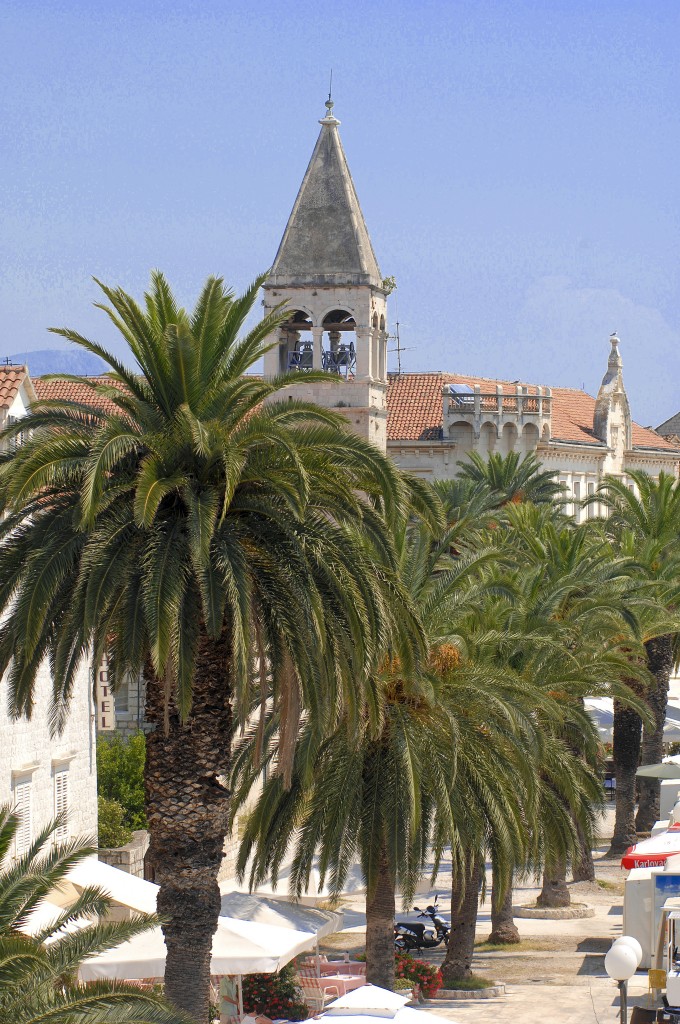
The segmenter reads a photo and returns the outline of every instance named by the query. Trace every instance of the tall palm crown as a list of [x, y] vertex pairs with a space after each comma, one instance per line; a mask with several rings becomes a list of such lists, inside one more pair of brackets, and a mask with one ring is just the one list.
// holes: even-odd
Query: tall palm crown
[[229, 767], [233, 703], [243, 715], [249, 704], [254, 667], [282, 707], [282, 764], [290, 763], [301, 707], [332, 716], [341, 703], [356, 707], [355, 695], [399, 616], [406, 663], [417, 657], [421, 637], [398, 578], [384, 521], [404, 505], [407, 490], [394, 467], [369, 443], [350, 433], [339, 415], [276, 393], [302, 379], [301, 374], [266, 380], [245, 373], [266, 351], [265, 339], [279, 319], [272, 314], [238, 339], [262, 280], [237, 299], [219, 279], [209, 278], [191, 315], [178, 305], [162, 275], [156, 272], [143, 309], [122, 290], [101, 286], [109, 304], [101, 306], [116, 326], [136, 367], [132, 370], [99, 345], [66, 328], [55, 332], [105, 359], [111, 368], [110, 382], [77, 380], [91, 392], [88, 403], [44, 402], [36, 406], [27, 443], [6, 454], [0, 465], [0, 510], [5, 514], [0, 543], [0, 674], [7, 669], [12, 712], [29, 714], [37, 667], [48, 655], [54, 671], [54, 728], [62, 724], [79, 665], [93, 647], [96, 660], [108, 651], [114, 682], [126, 672], [144, 672], [147, 682], [146, 716], [152, 724], [146, 768], [147, 817], [168, 953], [165, 984], [172, 999], [204, 1021], [208, 1011], [210, 939], [220, 910], [216, 877], [228, 824], [228, 791], [224, 783]]
[[[327, 879], [332, 893], [342, 892], [349, 866], [358, 858], [367, 886], [367, 979], [390, 988], [394, 981], [393, 926], [397, 885], [406, 901], [410, 900], [432, 843], [436, 858], [451, 844], [457, 861], [467, 845], [483, 846], [490, 817], [497, 823], [498, 844], [518, 856], [523, 843], [522, 795], [532, 787], [529, 748], [532, 744], [530, 713], [540, 693], [504, 672], [462, 658], [454, 624], [477, 595], [481, 571], [495, 552], [474, 549], [457, 520], [434, 537], [422, 524], [403, 524], [395, 532], [400, 574], [421, 617], [430, 646], [428, 659], [415, 679], [408, 676], [400, 659], [386, 655], [374, 676], [376, 716], [367, 705], [361, 729], [342, 719], [331, 733], [319, 731], [312, 720], [306, 723], [296, 754], [290, 787], [280, 778], [267, 778], [260, 801], [247, 821], [239, 857], [239, 869], [254, 885], [271, 875], [274, 880], [292, 842], [295, 852], [290, 883], [298, 896], [306, 890], [317, 853], [322, 883]], [[246, 799], [261, 765], [251, 757], [257, 736], [247, 737], [235, 767], [237, 804]], [[278, 748], [270, 741], [265, 757], [274, 759]], [[449, 553], [454, 544], [461, 554], [454, 560]], [[274, 737], [275, 715], [268, 728]]]
[[[634, 485], [631, 489], [623, 480], [606, 478], [591, 501], [602, 503], [608, 514], [606, 530], [622, 551], [635, 559], [641, 579], [648, 582], [656, 597], [667, 609], [670, 619], [663, 634], [654, 629], [646, 642], [647, 663], [655, 681], [647, 692], [647, 700], [654, 719], [652, 725], [645, 725], [642, 758], [644, 764], [659, 762], [663, 749], [663, 730], [667, 707], [669, 680], [675, 658], [674, 645], [679, 623], [680, 589], [677, 582], [680, 572], [680, 482], [662, 471], [657, 479], [642, 471], [632, 471], [628, 474]], [[637, 816], [633, 825], [634, 793], [634, 774], [640, 754], [640, 722], [633, 716], [615, 713], [614, 752], [617, 775], [617, 823], [612, 849], [620, 853], [634, 838], [634, 832], [649, 830], [659, 815], [659, 784], [657, 780], [640, 780], [640, 798]]]
[[104, 920], [111, 900], [95, 887], [86, 888], [76, 900], [49, 919], [33, 918], [34, 912], [45, 906], [43, 901], [63, 882], [72, 866], [96, 851], [84, 841], [55, 845], [51, 841], [59, 822], [52, 822], [37, 836], [30, 849], [18, 859], [10, 861], [9, 857], [18, 827], [18, 818], [4, 805], [0, 812], [0, 1019], [15, 1024], [38, 1024], [49, 1020], [53, 1024], [177, 1024], [189, 1024], [184, 1015], [170, 1009], [159, 996], [129, 984], [103, 981], [84, 985], [77, 981], [77, 970], [83, 962], [99, 953], [115, 947], [156, 924], [157, 918], [143, 914], [128, 923]]
[[504, 456], [497, 452], [491, 452], [487, 460], [478, 452], [468, 452], [466, 460], [458, 463], [461, 479], [485, 485], [495, 494], [501, 504], [529, 501], [535, 504], [548, 504], [557, 500], [563, 494], [563, 487], [556, 478], [555, 471], [543, 469], [540, 462], [532, 452], [522, 457], [520, 453], [511, 452]]

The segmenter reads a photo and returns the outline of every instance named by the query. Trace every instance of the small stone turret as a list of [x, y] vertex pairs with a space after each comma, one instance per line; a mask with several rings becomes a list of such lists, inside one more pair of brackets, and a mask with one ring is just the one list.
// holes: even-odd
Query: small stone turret
[[614, 332], [610, 338], [611, 347], [607, 369], [602, 381], [595, 404], [593, 427], [596, 437], [608, 446], [615, 456], [619, 457], [632, 448], [632, 421], [629, 404], [623, 381], [622, 362], [618, 348], [620, 341]]

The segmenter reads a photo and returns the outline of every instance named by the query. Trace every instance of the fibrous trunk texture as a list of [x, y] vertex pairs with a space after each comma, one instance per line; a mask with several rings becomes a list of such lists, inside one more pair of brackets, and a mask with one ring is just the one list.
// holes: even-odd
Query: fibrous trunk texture
[[500, 900], [501, 884], [499, 874], [496, 868], [495, 861], [492, 865], [492, 892], [491, 915], [492, 930], [488, 942], [499, 944], [515, 944], [521, 941], [519, 931], [513, 920], [512, 903], [512, 879]]
[[472, 967], [479, 894], [484, 866], [483, 858], [475, 857], [465, 867], [463, 879], [454, 879], [451, 898], [451, 927], [447, 950], [442, 969], [445, 986], [448, 980], [464, 979], [472, 974]]
[[366, 979], [368, 983], [390, 990], [394, 990], [395, 970], [394, 923], [395, 919], [395, 879], [390, 866], [384, 841], [380, 855], [380, 869], [373, 893], [367, 894], [366, 907]]
[[639, 765], [642, 725], [639, 714], [615, 700], [614, 705], [613, 736], [613, 754], [616, 784], [616, 802], [614, 834], [608, 856], [620, 856], [628, 847], [636, 842], [635, 813], [635, 774]]
[[567, 866], [565, 860], [559, 860], [546, 865], [544, 872], [542, 890], [537, 899], [537, 906], [543, 908], [558, 908], [569, 907], [571, 902], [570, 893], [566, 880]]
[[[663, 733], [668, 701], [669, 681], [673, 665], [672, 638], [667, 635], [648, 640], [645, 644], [647, 659], [647, 667], [654, 678], [654, 682], [644, 696], [654, 716], [654, 724], [651, 728], [644, 726], [641, 755], [641, 764], [655, 764], [661, 761], [663, 754]], [[639, 802], [635, 825], [638, 832], [650, 831], [660, 815], [660, 781], [656, 779], [639, 779]]]
[[595, 867], [592, 852], [591, 845], [586, 839], [585, 835], [581, 826], [577, 822], [575, 823], [579, 841], [579, 855], [574, 862], [572, 866], [572, 877], [574, 882], [589, 881], [595, 881]]
[[148, 736], [145, 775], [146, 809], [150, 838], [149, 859], [155, 882], [160, 885], [157, 910], [167, 920], [163, 927], [166, 945], [165, 995], [174, 1005], [186, 1011], [199, 1024], [208, 1024], [209, 1012], [211, 946], [220, 910], [220, 894], [217, 882], [228, 827], [229, 795], [225, 780], [229, 769], [231, 736], [230, 652], [226, 634], [216, 640], [200, 635], [193, 692], [193, 707], [188, 722], [181, 724], [173, 698], [165, 696], [166, 685], [147, 672], [147, 716], [154, 729]]

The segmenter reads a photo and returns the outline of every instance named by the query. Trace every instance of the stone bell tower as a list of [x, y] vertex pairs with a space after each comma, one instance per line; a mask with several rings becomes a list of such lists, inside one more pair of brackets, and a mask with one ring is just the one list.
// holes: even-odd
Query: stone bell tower
[[322, 371], [328, 375], [328, 381], [295, 386], [293, 394], [343, 413], [355, 431], [386, 451], [387, 332], [386, 327], [386, 292], [338, 133], [339, 122], [333, 115], [333, 103], [329, 97], [319, 136], [263, 292], [265, 314], [283, 301], [291, 312], [286, 322], [268, 339], [275, 344], [265, 357], [265, 376], [288, 372]]

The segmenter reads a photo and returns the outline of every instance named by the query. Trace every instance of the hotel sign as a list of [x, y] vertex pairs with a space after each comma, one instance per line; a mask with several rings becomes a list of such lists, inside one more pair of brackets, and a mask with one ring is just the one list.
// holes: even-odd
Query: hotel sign
[[107, 731], [114, 731], [116, 727], [115, 718], [115, 700], [109, 682], [108, 659], [104, 656], [97, 672], [96, 689], [96, 727], [98, 732]]

